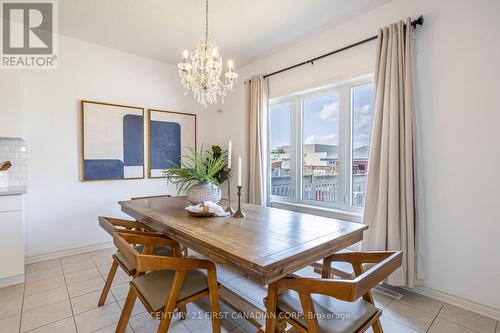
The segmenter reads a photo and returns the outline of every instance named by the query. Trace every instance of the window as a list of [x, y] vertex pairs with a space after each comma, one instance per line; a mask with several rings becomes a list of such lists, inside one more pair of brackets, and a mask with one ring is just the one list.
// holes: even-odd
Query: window
[[352, 100], [352, 145], [351, 163], [352, 167], [351, 182], [351, 205], [355, 207], [364, 207], [367, 181], [368, 163], [368, 159], [372, 125], [372, 109], [373, 85], [366, 85], [352, 88], [351, 94]]
[[372, 109], [373, 87], [371, 80], [367, 78], [340, 83], [326, 89], [272, 99], [270, 104], [269, 123], [269, 143], [270, 164], [269, 168], [271, 201], [304, 204], [360, 213], [364, 205], [368, 167], [368, 159], [372, 122]]
[[272, 189], [271, 195], [281, 197], [291, 197], [295, 194], [291, 179], [291, 159], [290, 155], [291, 141], [291, 127], [292, 105], [290, 102], [284, 102], [271, 105], [270, 110], [270, 155], [271, 168], [270, 173], [271, 177]]

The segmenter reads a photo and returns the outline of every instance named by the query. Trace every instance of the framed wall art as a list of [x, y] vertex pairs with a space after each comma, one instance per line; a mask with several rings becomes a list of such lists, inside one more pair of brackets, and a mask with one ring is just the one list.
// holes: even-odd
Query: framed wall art
[[144, 179], [144, 108], [131, 106], [81, 100], [82, 129], [82, 143], [83, 181], [131, 179]]
[[180, 165], [183, 157], [191, 149], [196, 149], [196, 114], [184, 113], [152, 109], [148, 109], [148, 127], [149, 137], [148, 141], [149, 159], [149, 178], [162, 178], [164, 171], [170, 167]]

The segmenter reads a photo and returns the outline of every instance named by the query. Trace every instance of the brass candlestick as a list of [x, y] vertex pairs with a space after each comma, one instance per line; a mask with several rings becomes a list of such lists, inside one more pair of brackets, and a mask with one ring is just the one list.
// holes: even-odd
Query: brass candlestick
[[227, 179], [228, 185], [228, 205], [225, 211], [231, 214], [231, 215], [235, 213], [231, 206], [231, 168], [229, 168], [228, 171], [228, 181]]
[[237, 186], [238, 192], [237, 191], [238, 201], [238, 208], [236, 212], [235, 212], [233, 216], [237, 218], [241, 218], [246, 216], [245, 215], [241, 210], [241, 192], [242, 186]]

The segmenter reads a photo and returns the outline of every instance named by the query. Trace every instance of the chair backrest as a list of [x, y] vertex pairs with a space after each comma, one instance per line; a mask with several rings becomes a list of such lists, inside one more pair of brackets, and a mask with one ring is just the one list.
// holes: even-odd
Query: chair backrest
[[[385, 279], [401, 265], [402, 257], [402, 252], [398, 251], [387, 251], [385, 252], [369, 252], [365, 253], [361, 252], [343, 253], [335, 254], [328, 258], [329, 261], [333, 261], [350, 262], [353, 266], [357, 276], [353, 279], [347, 280], [338, 280], [326, 278], [285, 278], [276, 282], [274, 286], [281, 289], [290, 289], [295, 290], [300, 294], [322, 294], [330, 296], [340, 300], [352, 302], [362, 297], [371, 298], [369, 295], [370, 289], [374, 287]], [[362, 264], [371, 263], [375, 264], [365, 272], [363, 272]]]
[[[155, 261], [155, 258], [160, 258], [152, 254], [154, 249], [156, 246], [168, 246], [172, 248], [172, 256], [161, 256], [161, 261], [174, 261], [176, 257], [178, 260], [180, 256], [180, 249], [178, 243], [161, 234], [155, 233], [147, 233], [131, 231], [117, 231], [113, 233], [113, 241], [118, 250], [122, 253], [129, 262], [134, 264], [134, 266], [139, 271], [147, 271], [149, 266], [151, 266], [150, 261]], [[143, 245], [143, 253], [138, 252], [135, 245]]]
[[131, 230], [139, 230], [143, 231], [154, 232], [151, 228], [140, 222], [113, 218], [109, 217], [105, 217], [99, 216], [98, 218], [100, 226], [107, 232], [112, 236], [116, 231]]

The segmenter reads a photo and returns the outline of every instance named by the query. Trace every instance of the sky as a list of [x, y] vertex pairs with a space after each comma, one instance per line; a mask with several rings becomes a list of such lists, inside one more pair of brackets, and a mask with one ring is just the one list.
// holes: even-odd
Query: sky
[[[303, 139], [305, 144], [315, 143], [337, 145], [338, 140], [339, 97], [338, 93], [333, 93], [304, 100], [303, 113]], [[372, 121], [372, 104], [373, 86], [364, 86], [353, 88], [353, 105], [354, 109], [353, 122], [353, 147], [356, 148], [369, 145]], [[290, 144], [291, 101], [277, 104], [271, 106], [271, 134], [271, 148], [273, 149], [277, 147]]]

